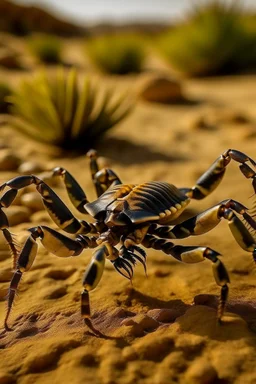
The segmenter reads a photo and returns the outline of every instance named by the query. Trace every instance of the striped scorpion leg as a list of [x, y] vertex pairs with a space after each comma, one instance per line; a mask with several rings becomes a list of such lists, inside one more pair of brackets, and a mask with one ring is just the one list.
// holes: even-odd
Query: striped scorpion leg
[[228, 273], [224, 265], [217, 256], [221, 255], [217, 252], [207, 247], [195, 246], [187, 246], [175, 245], [171, 242], [167, 240], [158, 238], [153, 235], [146, 235], [142, 243], [146, 248], [151, 248], [161, 250], [165, 253], [173, 256], [177, 260], [186, 263], [195, 263], [203, 261], [204, 259], [208, 259], [212, 262], [213, 274], [217, 285], [221, 286], [221, 290], [218, 308], [218, 321], [220, 322], [223, 315], [226, 303], [228, 297], [228, 293], [229, 289], [227, 284], [231, 281], [229, 279]]
[[[250, 215], [248, 214], [245, 206], [234, 200], [230, 199], [224, 201], [201, 213], [173, 227], [169, 226], [160, 226], [152, 225], [149, 230], [149, 232], [159, 237], [169, 239], [179, 239], [191, 236], [204, 234], [211, 230], [219, 224], [222, 218], [223, 219], [227, 220], [233, 236], [241, 248], [248, 252], [252, 252], [253, 259], [256, 263], [256, 241], [249, 229], [256, 230], [256, 223]], [[242, 216], [246, 224], [243, 223], [235, 213], [235, 212]]]
[[97, 233], [96, 225], [90, 224], [83, 220], [78, 220], [67, 207], [64, 203], [51, 188], [40, 179], [33, 175], [26, 175], [24, 176], [19, 176], [12, 179], [5, 183], [0, 186], [0, 191], [4, 190], [5, 187], [9, 187], [11, 189], [8, 196], [16, 195], [18, 190], [30, 185], [34, 184], [37, 190], [40, 194], [42, 198], [43, 203], [45, 207], [53, 221], [57, 224], [59, 228], [69, 233], [75, 234], [81, 232], [85, 234], [88, 233]]
[[66, 258], [66, 257], [77, 256], [86, 248], [94, 248], [97, 246], [96, 237], [87, 237], [83, 235], [78, 235], [77, 239], [71, 239], [64, 235], [46, 226], [37, 226], [29, 229], [30, 235], [26, 241], [21, 251], [16, 264], [16, 269], [10, 283], [7, 302], [7, 312], [4, 322], [5, 330], [9, 331], [8, 320], [21, 278], [24, 272], [29, 271], [32, 266], [37, 254], [38, 247], [37, 240], [39, 239], [45, 248], [50, 252], [56, 256]]
[[219, 156], [206, 172], [198, 179], [195, 186], [191, 188], [185, 188], [181, 189], [188, 197], [199, 200], [204, 198], [208, 196], [218, 186], [222, 179], [225, 173], [227, 165], [233, 160], [241, 164], [239, 167], [243, 175], [247, 178], [251, 178], [253, 187], [256, 193], [256, 172], [251, 167], [256, 167], [255, 161], [242, 152], [233, 149], [229, 149]]
[[90, 159], [90, 168], [92, 180], [94, 184], [97, 196], [98, 197], [102, 195], [107, 189], [122, 183], [121, 181], [114, 171], [108, 168], [106, 168], [100, 169], [98, 164], [97, 157], [97, 152], [94, 150], [90, 150], [87, 154], [87, 155]]
[[19, 251], [18, 250], [14, 240], [8, 228], [9, 228], [9, 224], [8, 219], [5, 213], [3, 212], [2, 208], [7, 208], [11, 205], [15, 198], [17, 194], [17, 190], [8, 190], [0, 199], [0, 230], [2, 231], [5, 238], [10, 249], [12, 257], [13, 257], [13, 268], [15, 269]]
[[85, 193], [79, 184], [76, 180], [65, 168], [61, 167], [56, 167], [51, 171], [53, 177], [60, 176], [63, 180], [70, 200], [73, 205], [79, 212], [83, 213], [87, 213], [85, 206], [89, 201], [88, 201]]
[[81, 294], [81, 314], [84, 319], [85, 324], [98, 336], [103, 336], [93, 325], [90, 319], [91, 315], [89, 296], [89, 292], [95, 289], [99, 283], [102, 277], [104, 269], [105, 263], [106, 258], [113, 262], [118, 259], [118, 250], [109, 243], [105, 242], [98, 247], [93, 254], [91, 262], [87, 268], [83, 277], [83, 286], [84, 288]]

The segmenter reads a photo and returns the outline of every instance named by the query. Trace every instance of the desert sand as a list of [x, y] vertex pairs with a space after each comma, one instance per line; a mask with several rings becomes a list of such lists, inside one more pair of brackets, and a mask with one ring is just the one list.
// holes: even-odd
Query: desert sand
[[[81, 278], [93, 252], [87, 249], [78, 257], [62, 259], [51, 255], [41, 245], [32, 270], [24, 274], [9, 322], [13, 330], [7, 333], [3, 327], [6, 305], [5, 299], [11, 275], [12, 261], [2, 235], [0, 241], [0, 384], [54, 383], [71, 384], [123, 384], [220, 383], [249, 384], [256, 383], [256, 292], [255, 288], [256, 270], [251, 254], [241, 250], [232, 235], [224, 219], [215, 229], [204, 235], [181, 240], [176, 243], [208, 246], [223, 254], [222, 259], [230, 274], [230, 293], [222, 326], [216, 323], [216, 308], [219, 291], [212, 274], [211, 263], [207, 261], [196, 264], [182, 264], [159, 251], [147, 250], [147, 278], [141, 265], [136, 267], [132, 284], [116, 272], [110, 262], [106, 263], [104, 275], [97, 289], [91, 293], [92, 323], [106, 336], [97, 337], [84, 325], [80, 313]], [[256, 160], [255, 148], [256, 138], [256, 76], [242, 76], [192, 80], [183, 80], [184, 93], [191, 102], [172, 105], [165, 105], [137, 100], [135, 109], [131, 115], [107, 134], [98, 147], [101, 163], [114, 169], [125, 183], [139, 183], [151, 180], [163, 180], [181, 187], [192, 187], [200, 175], [228, 148], [240, 150]], [[38, 162], [45, 171], [57, 166], [66, 167], [79, 182], [86, 192], [90, 201], [96, 198], [89, 174], [89, 159], [84, 155], [71, 158], [53, 151], [48, 151], [2, 124], [1, 129], [1, 145], [5, 146], [23, 161]], [[228, 167], [224, 180], [210, 196], [201, 201], [192, 201], [184, 217], [192, 216], [227, 198], [233, 198], [250, 207], [254, 204], [252, 184], [240, 173], [238, 164], [233, 161]], [[29, 209], [20, 223], [10, 228], [19, 243], [24, 242], [28, 235], [26, 229], [42, 223], [56, 228], [44, 211], [35, 212]], [[123, 90], [135, 90], [139, 75], [124, 78], [114, 77], [105, 80]], [[87, 219], [72, 208], [62, 184], [53, 187], [78, 217]], [[27, 73], [0, 70], [1, 74], [14, 83]], [[0, 183], [18, 175], [17, 171], [0, 171]]]

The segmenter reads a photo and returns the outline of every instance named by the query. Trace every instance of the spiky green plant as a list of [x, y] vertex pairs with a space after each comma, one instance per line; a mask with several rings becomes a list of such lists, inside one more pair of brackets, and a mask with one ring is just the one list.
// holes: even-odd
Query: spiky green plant
[[36, 34], [29, 38], [28, 39], [28, 46], [32, 54], [38, 59], [42, 62], [49, 64], [53, 64], [60, 63], [61, 61], [62, 45], [60, 40], [55, 36], [44, 34]]
[[0, 82], [0, 113], [7, 113], [8, 111], [9, 103], [7, 100], [8, 97], [12, 94], [12, 90], [11, 89], [6, 83], [2, 82]]
[[107, 35], [94, 38], [87, 41], [86, 45], [86, 49], [93, 62], [103, 71], [108, 73], [124, 75], [124, 74], [140, 72], [143, 66], [145, 57], [145, 44], [143, 40], [140, 36], [131, 34], [122, 34], [118, 35]]
[[115, 97], [113, 90], [109, 89], [104, 92], [100, 92], [96, 87], [92, 85], [88, 78], [83, 80], [80, 88], [78, 85], [77, 73], [74, 68], [66, 72], [60, 67], [55, 76], [50, 77], [41, 72], [32, 79], [24, 81], [11, 98], [13, 105], [11, 109], [12, 114], [11, 121], [13, 127], [36, 140], [41, 142], [58, 146], [64, 149], [85, 151], [95, 146], [96, 142], [101, 139], [106, 132], [125, 117], [131, 111], [132, 103], [127, 101], [127, 96]]
[[256, 55], [255, 51], [256, 41], [256, 33], [252, 30], [246, 30], [243, 20], [244, 16], [238, 2], [234, 1], [228, 4], [219, 0], [214, 0], [207, 4], [199, 5], [195, 7], [188, 17], [185, 23], [180, 24], [161, 37], [159, 44], [161, 50], [172, 66], [190, 76], [201, 76], [235, 72], [241, 70], [249, 69], [256, 66]]

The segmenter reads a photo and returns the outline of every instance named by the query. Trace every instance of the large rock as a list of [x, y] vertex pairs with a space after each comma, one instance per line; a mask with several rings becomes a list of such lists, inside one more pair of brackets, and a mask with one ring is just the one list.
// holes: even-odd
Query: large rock
[[13, 153], [12, 152], [11, 150], [7, 149], [3, 149], [1, 150], [0, 151], [0, 171], [16, 171], [19, 166], [21, 162], [20, 158]]
[[165, 103], [175, 103], [183, 101], [185, 99], [182, 91], [182, 87], [180, 82], [173, 78], [167, 75], [151, 74], [149, 75], [143, 75], [139, 82], [138, 91], [138, 95], [144, 100], [152, 102]]
[[10, 69], [15, 69], [20, 68], [20, 64], [17, 53], [10, 49], [5, 47], [1, 47], [0, 50], [0, 66]]

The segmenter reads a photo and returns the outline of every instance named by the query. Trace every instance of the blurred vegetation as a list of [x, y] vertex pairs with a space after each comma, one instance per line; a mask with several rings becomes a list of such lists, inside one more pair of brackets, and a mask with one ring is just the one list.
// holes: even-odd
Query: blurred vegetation
[[139, 34], [120, 34], [116, 35], [108, 35], [92, 38], [86, 42], [86, 49], [96, 66], [106, 73], [124, 75], [124, 74], [140, 72], [143, 66], [145, 57], [145, 43]]
[[12, 91], [10, 87], [5, 83], [4, 82], [0, 82], [0, 113], [6, 113], [8, 112], [8, 108], [10, 104], [7, 99], [12, 93]]
[[86, 151], [94, 146], [103, 136], [112, 127], [126, 117], [131, 110], [132, 106], [125, 96], [115, 97], [113, 90], [109, 89], [102, 93], [97, 88], [92, 86], [88, 78], [81, 81], [81, 89], [78, 85], [77, 71], [74, 68], [65, 73], [64, 68], [60, 68], [51, 78], [44, 73], [39, 73], [32, 79], [24, 81], [10, 99], [13, 104], [11, 108], [12, 116], [11, 121], [12, 126], [25, 134], [38, 141], [48, 144], [58, 146], [64, 149], [82, 151]]
[[244, 14], [238, 2], [228, 3], [230, 4], [215, 0], [207, 4], [203, 4], [195, 6], [190, 13], [187, 20], [161, 36], [158, 42], [161, 51], [173, 67], [187, 75], [192, 76], [202, 76], [235, 73], [235, 72], [256, 70], [256, 21], [255, 16]]
[[58, 37], [52, 35], [42, 34], [37, 34], [32, 36], [28, 40], [28, 45], [30, 50], [33, 55], [43, 63], [52, 64], [61, 63], [62, 44]]

